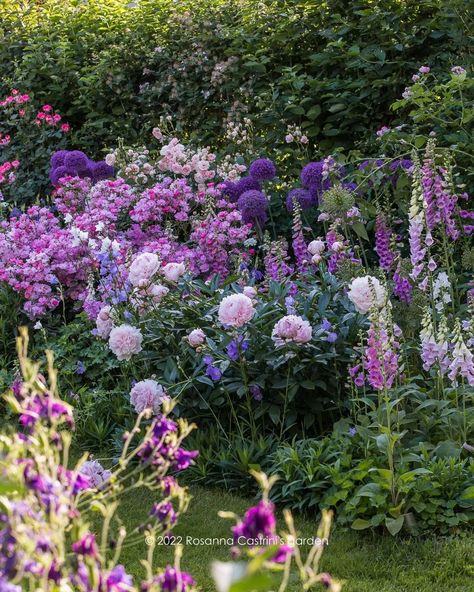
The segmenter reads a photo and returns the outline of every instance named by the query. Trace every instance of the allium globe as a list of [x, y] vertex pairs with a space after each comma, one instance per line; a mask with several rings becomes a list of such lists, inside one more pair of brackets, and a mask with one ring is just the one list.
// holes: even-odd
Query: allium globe
[[323, 164], [322, 160], [318, 162], [311, 162], [306, 165], [302, 170], [300, 176], [301, 181], [304, 187], [307, 188], [319, 187], [322, 182]]
[[113, 177], [115, 172], [113, 167], [108, 165], [106, 161], [100, 161], [95, 163], [91, 164], [91, 170], [93, 181], [96, 182], [108, 179]]
[[349, 287], [348, 296], [351, 301], [359, 313], [366, 314], [373, 306], [380, 309], [384, 306], [386, 298], [386, 293], [385, 289], [380, 283], [378, 279], [372, 276], [366, 276], [353, 279]]
[[65, 156], [69, 153], [65, 150], [59, 150], [53, 154], [50, 160], [51, 167], [52, 169], [57, 168], [64, 165]]
[[160, 267], [160, 262], [158, 256], [154, 253], [141, 253], [134, 259], [129, 269], [129, 276], [128, 278], [131, 284], [136, 287], [143, 287], [150, 283], [153, 277], [158, 271]]
[[160, 412], [162, 403], [168, 399], [165, 389], [157, 382], [151, 379], [147, 379], [136, 383], [130, 392], [130, 401], [137, 413], [142, 413], [145, 409], [149, 409], [156, 415]]
[[292, 212], [294, 208], [294, 201], [297, 201], [303, 210], [309, 209], [317, 204], [314, 193], [313, 193], [307, 189], [299, 188], [295, 188], [288, 193], [286, 201], [286, 206], [288, 211]]
[[267, 218], [268, 200], [262, 192], [255, 190], [250, 190], [243, 193], [239, 198], [237, 202], [238, 209], [241, 213], [244, 223], [259, 224], [260, 226], [264, 224]]
[[108, 305], [101, 308], [97, 317], [96, 321], [97, 335], [103, 339], [107, 339], [114, 326], [114, 324], [110, 314], [111, 312], [111, 306]]
[[177, 282], [181, 276], [185, 273], [186, 267], [184, 263], [179, 263], [173, 262], [169, 263], [162, 268], [162, 274], [168, 281], [173, 282]]
[[81, 151], [75, 150], [67, 152], [64, 158], [64, 166], [76, 172], [87, 169], [89, 164], [89, 160], [85, 153]]
[[226, 196], [231, 203], [235, 203], [239, 196], [237, 187], [237, 183], [228, 180], [221, 184], [221, 190], [223, 195]]
[[141, 344], [142, 344], [143, 337], [139, 329], [127, 324], [123, 324], [118, 327], [113, 328], [109, 337], [109, 346], [111, 350], [116, 356], [118, 360], [122, 361], [131, 359], [132, 355], [137, 354], [142, 350]]
[[294, 315], [287, 315], [278, 321], [274, 327], [272, 333], [272, 339], [277, 347], [290, 342], [301, 344], [309, 342], [312, 337], [312, 328], [309, 322], [301, 317]]
[[195, 348], [200, 346], [204, 343], [206, 336], [203, 330], [199, 328], [191, 331], [187, 337], [188, 342], [191, 347]]
[[273, 179], [276, 175], [276, 168], [273, 162], [270, 159], [262, 158], [256, 160], [252, 162], [249, 168], [249, 175], [258, 181], [262, 181], [269, 180]]
[[240, 327], [246, 324], [253, 318], [255, 311], [252, 300], [243, 294], [234, 294], [224, 298], [221, 302], [219, 307], [218, 314], [219, 320], [223, 325], [236, 327]]
[[59, 184], [60, 179], [67, 176], [74, 176], [74, 172], [68, 169], [67, 167], [63, 166], [59, 166], [56, 168], [51, 170], [50, 173], [50, 177], [51, 183], [55, 186]]
[[252, 177], [248, 176], [239, 180], [235, 185], [235, 195], [237, 199], [244, 193], [250, 190], [254, 190], [259, 191], [261, 190], [261, 183]]

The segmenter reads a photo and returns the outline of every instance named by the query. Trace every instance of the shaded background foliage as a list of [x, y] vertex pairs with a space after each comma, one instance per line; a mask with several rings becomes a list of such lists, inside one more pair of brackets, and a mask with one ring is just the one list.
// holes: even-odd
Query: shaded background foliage
[[[472, 64], [472, 2], [416, 1], [383, 0], [378, 2], [333, 0], [318, 2], [295, 0], [232, 1], [186, 0], [177, 4], [168, 0], [113, 0], [20, 2], [16, 0], [1, 0], [0, 86], [3, 95], [15, 86], [27, 89], [39, 102], [52, 102], [74, 127], [73, 143], [94, 155], [121, 135], [128, 142], [137, 142], [161, 116], [172, 115], [181, 134], [215, 146], [225, 144], [223, 121], [249, 115], [256, 135], [262, 136], [262, 147], [282, 144], [287, 124], [300, 124], [307, 136], [325, 152], [339, 145], [348, 148], [364, 146], [380, 124], [388, 124], [386, 112], [421, 63], [428, 63], [435, 73], [448, 71], [453, 64]], [[233, 59], [216, 82], [215, 65]]]

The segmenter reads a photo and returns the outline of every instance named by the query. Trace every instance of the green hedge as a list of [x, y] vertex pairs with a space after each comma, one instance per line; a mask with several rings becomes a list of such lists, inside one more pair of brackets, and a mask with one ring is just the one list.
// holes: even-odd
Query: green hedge
[[[389, 108], [421, 64], [429, 64], [434, 72], [448, 71], [454, 64], [471, 65], [470, 6], [465, 0], [391, 0], [365, 1], [329, 0], [325, 2], [305, 0], [183, 0], [178, 3], [167, 0], [48, 0], [38, 1], [0, 0], [0, 89], [5, 94], [13, 85], [58, 108], [76, 129], [73, 138], [75, 145], [96, 154], [101, 146], [114, 143], [118, 135], [134, 143], [163, 116], [171, 115], [181, 135], [196, 135], [201, 143], [224, 145], [223, 124], [226, 117], [250, 116], [255, 133], [269, 146], [282, 143], [288, 123], [299, 125], [324, 152], [336, 146], [354, 147], [363, 144], [386, 121]], [[224, 63], [225, 70], [220, 77], [214, 66]]]

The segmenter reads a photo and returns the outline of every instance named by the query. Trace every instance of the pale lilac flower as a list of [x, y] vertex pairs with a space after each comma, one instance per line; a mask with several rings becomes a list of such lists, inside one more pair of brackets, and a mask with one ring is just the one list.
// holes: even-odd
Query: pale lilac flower
[[88, 478], [91, 484], [94, 488], [98, 488], [102, 486], [107, 480], [109, 480], [112, 474], [111, 471], [104, 469], [100, 462], [96, 460], [91, 460], [83, 463], [79, 468], [80, 473]]

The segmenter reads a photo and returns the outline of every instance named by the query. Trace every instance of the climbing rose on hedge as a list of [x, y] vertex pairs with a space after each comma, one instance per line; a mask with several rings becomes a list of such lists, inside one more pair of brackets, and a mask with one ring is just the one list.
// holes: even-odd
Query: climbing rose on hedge
[[123, 324], [118, 327], [113, 328], [109, 337], [109, 347], [116, 356], [118, 360], [130, 360], [133, 354], [138, 354], [142, 349], [141, 345], [143, 337], [139, 329], [127, 324]]
[[251, 299], [243, 294], [234, 294], [224, 298], [219, 307], [218, 316], [221, 323], [228, 326], [241, 327], [251, 320], [255, 313], [255, 310]]
[[348, 297], [355, 306], [358, 312], [365, 314], [369, 311], [372, 306], [383, 307], [385, 301], [386, 293], [384, 288], [380, 283], [378, 279], [372, 276], [365, 276], [363, 277], [355, 278], [351, 283], [349, 287]]

